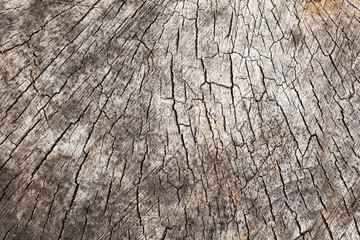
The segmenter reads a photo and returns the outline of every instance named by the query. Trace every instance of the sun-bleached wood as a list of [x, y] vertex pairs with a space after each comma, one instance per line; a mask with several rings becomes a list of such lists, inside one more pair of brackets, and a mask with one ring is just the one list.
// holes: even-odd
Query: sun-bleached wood
[[359, 181], [360, 159], [360, 4], [359, 0], [183, 0], [85, 0], [81, 1], [61, 0], [2, 0], [0, 7], [0, 239], [342, 239], [360, 239]]

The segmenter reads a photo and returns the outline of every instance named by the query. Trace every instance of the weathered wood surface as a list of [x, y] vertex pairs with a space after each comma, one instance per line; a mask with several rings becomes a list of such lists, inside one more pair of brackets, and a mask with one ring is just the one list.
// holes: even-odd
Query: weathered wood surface
[[178, 1], [162, 0], [86, 0], [79, 2], [67, 0], [2, 0], [0, 4], [0, 161], [1, 179], [0, 238], [5, 239], [360, 239], [359, 181], [360, 159], [360, 44], [360, 0], [274, 0], [193, 0]]

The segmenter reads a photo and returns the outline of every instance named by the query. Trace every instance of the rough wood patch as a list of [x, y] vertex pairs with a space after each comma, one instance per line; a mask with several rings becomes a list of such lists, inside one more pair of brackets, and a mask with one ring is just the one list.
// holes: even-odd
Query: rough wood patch
[[359, 0], [274, 0], [187, 0], [183, 1], [165, 0], [89, 0], [79, 1], [3, 0], [0, 7], [0, 239], [360, 239], [359, 181], [360, 159], [360, 4]]

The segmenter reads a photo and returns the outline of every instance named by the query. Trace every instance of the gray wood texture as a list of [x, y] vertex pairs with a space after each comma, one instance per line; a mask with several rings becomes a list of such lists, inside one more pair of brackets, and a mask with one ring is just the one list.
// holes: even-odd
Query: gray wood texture
[[0, 0], [0, 239], [328, 239], [360, 239], [359, 181], [360, 159], [360, 0], [354, 0], [118, 0]]

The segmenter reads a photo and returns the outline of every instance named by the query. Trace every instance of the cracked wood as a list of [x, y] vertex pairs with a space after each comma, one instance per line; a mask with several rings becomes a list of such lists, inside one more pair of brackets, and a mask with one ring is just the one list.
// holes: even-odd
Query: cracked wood
[[360, 196], [360, 73], [360, 0], [270, 0], [153, 0], [80, 0], [8, 0], [0, 2], [0, 202], [0, 239], [360, 239], [360, 212], [358, 200]]

